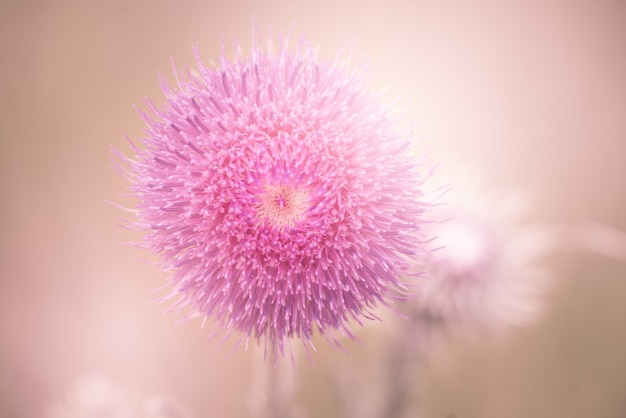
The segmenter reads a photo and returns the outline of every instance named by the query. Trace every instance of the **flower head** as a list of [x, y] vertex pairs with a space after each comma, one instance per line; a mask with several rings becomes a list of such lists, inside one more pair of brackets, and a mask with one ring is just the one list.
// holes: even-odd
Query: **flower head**
[[64, 396], [45, 406], [44, 411], [44, 418], [189, 418], [189, 414], [182, 405], [172, 399], [159, 396], [153, 396], [142, 400], [127, 387], [118, 384], [98, 375], [79, 377], [64, 395]]
[[104, 378], [97, 376], [86, 376], [76, 381], [64, 397], [57, 400], [46, 408], [45, 413], [46, 418], [95, 418], [99, 417], [126, 418], [136, 417], [136, 400], [127, 394], [126, 390]]
[[441, 321], [446, 325], [475, 330], [503, 330], [502, 325], [526, 325], [536, 318], [540, 308], [540, 297], [545, 291], [548, 283], [546, 272], [534, 263], [537, 258], [547, 253], [550, 239], [547, 229], [538, 225], [522, 222], [528, 208], [527, 203], [520, 193], [510, 192], [506, 194], [491, 196], [479, 187], [466, 180], [457, 183], [448, 196], [448, 204], [439, 208], [435, 216], [444, 221], [437, 226], [437, 245], [443, 247], [438, 254], [443, 260], [429, 267], [427, 279], [422, 282], [423, 296], [413, 305], [421, 313]]
[[224, 54], [218, 68], [208, 68], [198, 59], [198, 69], [177, 76], [176, 89], [161, 81], [167, 103], [160, 107], [147, 100], [151, 115], [140, 113], [147, 125], [142, 147], [133, 145], [136, 155], [127, 159], [117, 150], [116, 155], [130, 166], [126, 173], [137, 201], [135, 226], [147, 232], [143, 245], [160, 256], [164, 270], [171, 272], [172, 292], [180, 298], [174, 305], [192, 315], [215, 319], [222, 327], [239, 331], [245, 338], [265, 339], [280, 350], [287, 339], [296, 336], [309, 343], [315, 328], [334, 342], [333, 329], [351, 335], [347, 323], [371, 317], [371, 309], [396, 297], [412, 257], [425, 251], [421, 237], [422, 215], [427, 207], [420, 189], [420, 163], [411, 155], [412, 135], [400, 129], [390, 110], [368, 91], [363, 68], [350, 69], [338, 60], [332, 62], [320, 61], [305, 40], [292, 49], [283, 40], [275, 54], [254, 45], [248, 58], [229, 61]]

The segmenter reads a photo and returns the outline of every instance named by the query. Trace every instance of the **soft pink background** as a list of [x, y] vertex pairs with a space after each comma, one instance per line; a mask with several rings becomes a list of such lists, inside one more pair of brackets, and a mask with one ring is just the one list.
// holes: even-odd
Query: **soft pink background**
[[[246, 399], [254, 353], [218, 351], [195, 321], [175, 328], [172, 316], [161, 316], [162, 306], [148, 303], [150, 291], [165, 282], [165, 274], [136, 260], [146, 254], [117, 243], [138, 238], [117, 227], [120, 211], [104, 202], [123, 192], [127, 183], [110, 168], [110, 144], [126, 149], [124, 137], [141, 135], [141, 123], [131, 106], [147, 95], [161, 101], [156, 70], [170, 76], [170, 55], [180, 64], [193, 64], [192, 47], [197, 41], [205, 61], [218, 58], [220, 33], [231, 53], [233, 35], [238, 33], [245, 52], [249, 46], [252, 16], [265, 33], [271, 25], [285, 32], [293, 22], [295, 35], [304, 32], [324, 57], [332, 57], [340, 40], [354, 38], [357, 59], [363, 53], [376, 70], [372, 88], [388, 88], [391, 95], [406, 92], [404, 103], [437, 160], [463, 162], [482, 169], [487, 182], [495, 187], [527, 189], [534, 198], [536, 220], [555, 222], [596, 221], [626, 231], [626, 3], [622, 1], [393, 1], [381, 2], [318, 0], [305, 5], [290, 1], [234, 2], [144, 0], [78, 1], [3, 1], [0, 7], [0, 281], [0, 417], [36, 417], [42, 405], [59, 397], [79, 376], [97, 373], [143, 394], [163, 394], [180, 400], [195, 417], [250, 417]], [[573, 249], [546, 259], [561, 283], [548, 302], [544, 323], [513, 335], [508, 344], [459, 346], [453, 368], [433, 368], [426, 399], [432, 417], [483, 418], [521, 417], [625, 417], [626, 411], [626, 268], [624, 262]], [[334, 413], [336, 397], [329, 391], [325, 374], [336, 361], [369, 361], [367, 347], [349, 344], [351, 358], [320, 343], [316, 369], [303, 364], [298, 399], [310, 417]]]

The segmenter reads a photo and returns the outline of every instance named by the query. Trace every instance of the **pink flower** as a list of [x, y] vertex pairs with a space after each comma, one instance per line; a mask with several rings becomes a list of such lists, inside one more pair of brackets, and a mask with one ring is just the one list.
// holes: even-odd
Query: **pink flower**
[[214, 319], [230, 333], [233, 329], [243, 334], [241, 341], [256, 338], [282, 350], [285, 340], [295, 336], [309, 344], [315, 328], [335, 344], [334, 330], [352, 336], [347, 323], [373, 317], [371, 309], [380, 304], [388, 304], [403, 289], [402, 276], [408, 271], [411, 258], [425, 251], [421, 232], [426, 204], [422, 199], [420, 163], [411, 156], [412, 135], [400, 129], [390, 110], [368, 91], [363, 68], [350, 69], [340, 63], [340, 54], [334, 62], [320, 61], [305, 40], [292, 49], [282, 39], [275, 55], [254, 45], [248, 58], [228, 62], [223, 52], [220, 67], [211, 69], [202, 64], [196, 50], [198, 72], [186, 69], [173, 89], [162, 79], [161, 85], [167, 101], [161, 108], [146, 99], [151, 115], [140, 112], [147, 126], [141, 147], [133, 145], [135, 156], [128, 159], [115, 149], [116, 156], [130, 168], [125, 173], [132, 184], [131, 189], [137, 200], [135, 227], [146, 232], [144, 246], [161, 257], [163, 270], [170, 271], [173, 294], [179, 297], [173, 308], [187, 312], [186, 317], [197, 316]]
[[142, 400], [127, 387], [118, 384], [98, 375], [84, 376], [77, 380], [64, 395], [44, 407], [44, 418], [51, 418], [189, 418], [189, 414], [182, 405], [172, 399], [159, 396], [153, 396]]
[[448, 196], [449, 203], [432, 214], [445, 222], [437, 226], [435, 245], [445, 247], [436, 254], [445, 260], [432, 265], [428, 272], [428, 278], [421, 283], [422, 296], [414, 305], [422, 314], [447, 326], [472, 331], [507, 331], [507, 325], [522, 326], [532, 323], [540, 315], [543, 297], [550, 285], [549, 275], [536, 261], [550, 252], [550, 231], [545, 227], [523, 221], [529, 207], [522, 194], [513, 192], [491, 196], [467, 180], [468, 174], [464, 173], [464, 180], [454, 182], [455, 186]]
[[133, 396], [128, 395], [125, 389], [102, 377], [96, 376], [85, 376], [75, 382], [65, 395], [46, 407], [44, 415], [47, 418], [95, 418], [100, 417], [123, 418], [130, 418], [137, 417], [136, 402]]

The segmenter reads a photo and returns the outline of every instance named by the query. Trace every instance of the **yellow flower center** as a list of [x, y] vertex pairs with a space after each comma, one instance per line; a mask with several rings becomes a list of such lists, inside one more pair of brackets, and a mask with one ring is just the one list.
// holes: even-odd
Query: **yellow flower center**
[[267, 185], [259, 202], [256, 206], [258, 216], [268, 220], [271, 224], [280, 228], [289, 227], [293, 227], [298, 221], [302, 219], [303, 214], [308, 207], [308, 196], [306, 192], [288, 185]]

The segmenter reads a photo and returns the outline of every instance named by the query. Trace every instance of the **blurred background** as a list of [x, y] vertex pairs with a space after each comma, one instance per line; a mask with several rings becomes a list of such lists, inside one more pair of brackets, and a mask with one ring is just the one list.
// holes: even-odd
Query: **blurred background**
[[[256, 417], [252, 392], [260, 358], [256, 352], [218, 350], [197, 320], [175, 327], [173, 316], [161, 314], [164, 306], [151, 303], [151, 291], [165, 283], [166, 275], [153, 266], [137, 261], [150, 255], [121, 244], [140, 237], [118, 227], [123, 212], [105, 202], [125, 192], [128, 183], [110, 168], [111, 144], [129, 153], [124, 136], [140, 137], [142, 124], [132, 106], [149, 96], [162, 103], [157, 70], [171, 79], [170, 56], [180, 65], [194, 65], [192, 48], [197, 41], [204, 62], [219, 58], [220, 33], [231, 57], [236, 33], [245, 54], [249, 49], [252, 17], [264, 33], [270, 30], [305, 34], [323, 57], [332, 58], [341, 40], [354, 39], [356, 58], [364, 55], [374, 70], [372, 89], [403, 96], [402, 104], [435, 161], [479, 167], [485, 186], [499, 190], [522, 189], [533, 199], [530, 221], [553, 225], [601, 224], [620, 232], [626, 228], [626, 1], [614, 0], [501, 2], [492, 0], [431, 2], [423, 1], [236, 1], [230, 2], [146, 0], [76, 1], [3, 0], [0, 5], [0, 340], [0, 417], [38, 417], [88, 375], [107, 380], [142, 399], [155, 396], [174, 399], [192, 417]], [[420, 399], [430, 418], [569, 417], [626, 417], [626, 267], [624, 243], [615, 235], [614, 243], [566, 241], [540, 263], [551, 270], [557, 285], [546, 298], [541, 321], [531, 328], [512, 332], [504, 343], [460, 342], [447, 350], [454, 360], [433, 359], [423, 372], [428, 380]], [[381, 337], [364, 332], [365, 347], [346, 341], [349, 356], [319, 341], [313, 368], [304, 360], [296, 368], [294, 399], [301, 417], [342, 416], [340, 396], [333, 388], [333, 369], [374, 363]]]

